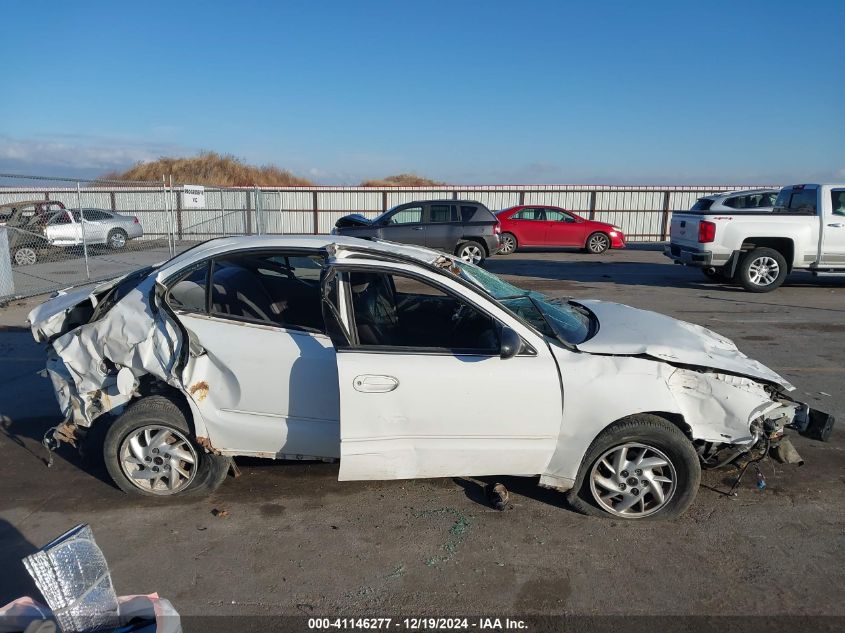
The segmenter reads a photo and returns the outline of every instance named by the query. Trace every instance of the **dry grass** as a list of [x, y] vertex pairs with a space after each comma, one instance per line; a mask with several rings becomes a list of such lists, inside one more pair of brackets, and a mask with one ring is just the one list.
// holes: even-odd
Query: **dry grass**
[[406, 186], [410, 187], [423, 186], [436, 186], [446, 184], [440, 182], [413, 174], [405, 174], [391, 175], [383, 179], [373, 179], [362, 182], [360, 186], [369, 187], [397, 187]]
[[155, 161], [136, 164], [125, 172], [106, 174], [102, 179], [145, 181], [160, 181], [163, 175], [172, 175], [175, 183], [183, 183], [214, 186], [309, 186], [315, 184], [308, 180], [297, 176], [288, 171], [272, 165], [258, 166], [249, 165], [232, 155], [223, 155], [207, 150], [194, 157], [181, 158], [173, 157], [162, 157]]

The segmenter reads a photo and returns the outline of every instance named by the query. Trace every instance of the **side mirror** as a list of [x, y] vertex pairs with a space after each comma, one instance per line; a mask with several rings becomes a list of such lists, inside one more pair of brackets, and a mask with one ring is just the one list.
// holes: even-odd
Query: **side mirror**
[[521, 338], [517, 332], [507, 326], [503, 326], [500, 335], [500, 359], [508, 359], [517, 355], [522, 349], [523, 343]]

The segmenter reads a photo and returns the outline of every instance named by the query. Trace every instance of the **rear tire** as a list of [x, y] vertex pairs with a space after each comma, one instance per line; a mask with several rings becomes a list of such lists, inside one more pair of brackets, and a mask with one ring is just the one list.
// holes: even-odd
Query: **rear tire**
[[481, 266], [485, 259], [486, 255], [484, 247], [476, 241], [468, 241], [460, 244], [456, 250], [456, 255], [465, 262]]
[[761, 247], [748, 252], [742, 259], [737, 269], [736, 278], [743, 287], [750, 292], [763, 293], [772, 291], [780, 287], [785, 280], [788, 273], [787, 262], [781, 253], [771, 248]]
[[169, 497], [191, 494], [202, 495], [209, 494], [219, 487], [227, 475], [231, 462], [230, 458], [205, 452], [197, 443], [189, 427], [186, 414], [178, 404], [167, 397], [156, 395], [142, 398], [134, 403], [114, 421], [106, 433], [103, 444], [103, 456], [106, 468], [116, 485], [126, 493], [159, 497]]
[[107, 244], [110, 249], [115, 250], [123, 249], [126, 245], [128, 240], [128, 234], [122, 229], [112, 229], [107, 236]]
[[637, 414], [617, 422], [600, 433], [586, 453], [575, 487], [569, 492], [567, 500], [578, 511], [591, 516], [622, 519], [670, 519], [682, 515], [694, 500], [700, 482], [701, 472], [699, 460], [691, 442], [677, 426], [658, 416], [647, 414]]
[[511, 233], [506, 232], [501, 234], [501, 242], [499, 254], [506, 255], [512, 254], [517, 251], [518, 245], [517, 238]]
[[606, 234], [601, 232], [597, 232], [590, 235], [586, 241], [585, 248], [588, 253], [595, 254], [601, 254], [607, 251], [611, 245], [609, 236]]

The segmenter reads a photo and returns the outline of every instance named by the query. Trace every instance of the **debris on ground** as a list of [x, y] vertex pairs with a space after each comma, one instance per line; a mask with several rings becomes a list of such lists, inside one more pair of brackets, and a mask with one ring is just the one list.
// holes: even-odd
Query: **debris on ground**
[[494, 508], [500, 511], [506, 510], [509, 506], [509, 495], [508, 491], [504, 485], [500, 483], [497, 483], [491, 486], [488, 486], [487, 493], [488, 499]]
[[211, 512], [212, 515], [218, 518], [225, 518], [229, 516], [229, 514], [227, 510], [223, 509], [214, 508]]

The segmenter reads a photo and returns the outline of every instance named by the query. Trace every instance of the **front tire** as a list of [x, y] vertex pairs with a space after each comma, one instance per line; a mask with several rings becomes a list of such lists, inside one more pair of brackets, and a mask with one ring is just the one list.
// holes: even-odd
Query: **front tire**
[[473, 241], [470, 241], [460, 244], [456, 251], [456, 254], [462, 261], [480, 266], [484, 261], [486, 254], [483, 246], [477, 242]]
[[172, 496], [190, 494], [208, 494], [216, 490], [225, 478], [231, 462], [230, 458], [207, 453], [196, 443], [182, 408], [171, 399], [158, 395], [145, 397], [131, 405], [107, 430], [103, 444], [103, 455], [106, 468], [116, 485], [125, 492], [147, 496]]
[[568, 495], [568, 501], [578, 511], [588, 515], [624, 519], [670, 519], [682, 515], [694, 500], [701, 477], [700, 463], [691, 442], [679, 428], [662, 418], [648, 414], [638, 414], [627, 418], [607, 428], [596, 438], [586, 454], [576, 485]]
[[585, 247], [587, 251], [592, 254], [601, 254], [607, 251], [610, 247], [610, 238], [605, 233], [597, 232], [590, 235], [587, 240]]
[[503, 233], [500, 238], [501, 242], [499, 253], [503, 255], [509, 255], [515, 253], [518, 247], [518, 243], [516, 237], [511, 233]]

